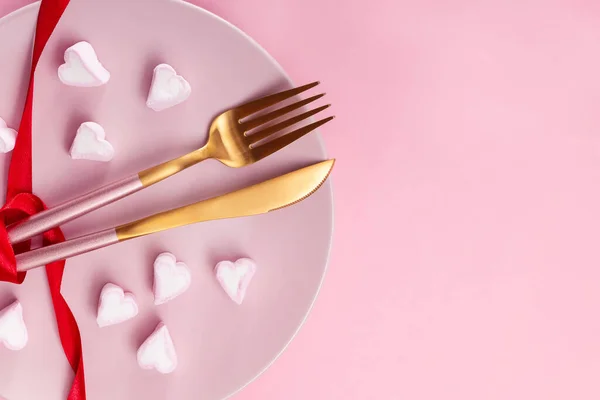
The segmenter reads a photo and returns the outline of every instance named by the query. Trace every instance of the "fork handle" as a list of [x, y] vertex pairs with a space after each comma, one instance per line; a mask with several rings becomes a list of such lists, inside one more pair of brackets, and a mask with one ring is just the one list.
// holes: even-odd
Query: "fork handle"
[[205, 146], [179, 157], [149, 168], [127, 178], [92, 191], [47, 210], [34, 215], [27, 219], [7, 227], [8, 236], [11, 243], [20, 243], [52, 228], [63, 224], [120, 199], [163, 180], [210, 157], [210, 148]]
[[36, 214], [21, 222], [12, 225], [7, 228], [8, 236], [11, 243], [18, 243], [27, 240], [52, 228], [58, 226], [127, 196], [141, 190], [144, 186], [137, 173], [127, 178], [92, 191], [54, 207]]

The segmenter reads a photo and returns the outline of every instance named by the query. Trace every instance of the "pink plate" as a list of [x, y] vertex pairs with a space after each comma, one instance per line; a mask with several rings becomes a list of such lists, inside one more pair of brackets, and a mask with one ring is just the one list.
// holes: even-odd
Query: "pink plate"
[[[329, 182], [312, 197], [296, 206], [262, 216], [200, 224], [142, 238], [69, 260], [62, 290], [78, 321], [82, 336], [89, 399], [222, 399], [234, 393], [262, 372], [280, 353], [298, 330], [314, 301], [326, 268], [332, 232], [332, 192]], [[232, 25], [201, 9], [179, 1], [73, 0], [47, 46], [37, 73], [34, 112], [34, 190], [50, 205], [203, 145], [210, 120], [221, 111], [254, 97], [291, 86], [286, 74], [264, 50]], [[211, 160], [140, 193], [64, 226], [66, 237], [72, 237], [231, 190], [327, 158], [319, 135], [312, 134], [268, 159], [247, 168], [231, 169]], [[0, 347], [0, 394], [10, 399], [64, 400], [72, 375], [59, 343], [44, 270], [31, 271], [22, 287], [0, 283], [0, 308], [16, 297], [22, 302], [30, 336], [28, 347], [17, 353]], [[27, 81], [28, 60], [38, 5], [29, 6], [0, 20], [0, 114], [11, 127], [18, 127]], [[112, 73], [110, 83], [100, 88], [75, 88], [62, 85], [56, 75], [65, 49], [81, 39], [91, 42], [105, 67]], [[157, 254], [169, 250], [193, 270], [191, 290], [163, 306], [152, 305], [152, 263]], [[185, 103], [158, 114], [144, 105], [153, 67], [162, 61], [171, 64], [191, 83], [193, 93]], [[168, 325], [179, 356], [179, 367], [171, 376], [140, 369], [136, 362], [136, 350], [161, 319]], [[95, 325], [96, 309], [101, 287], [111, 281], [136, 294], [141, 315], [126, 323], [101, 329]], [[102, 124], [117, 154], [110, 164], [69, 159], [68, 150], [78, 126], [86, 120]], [[215, 280], [212, 269], [219, 260], [252, 257], [259, 267], [241, 307], [230, 300]], [[6, 177], [8, 154], [2, 163], [2, 176]]]

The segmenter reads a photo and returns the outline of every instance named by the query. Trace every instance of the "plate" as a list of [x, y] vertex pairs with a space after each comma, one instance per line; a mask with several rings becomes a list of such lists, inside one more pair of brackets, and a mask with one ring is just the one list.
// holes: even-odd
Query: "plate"
[[[311, 308], [326, 269], [332, 233], [332, 191], [328, 181], [314, 196], [292, 207], [261, 216], [199, 224], [141, 238], [68, 260], [62, 291], [78, 321], [83, 342], [87, 386], [89, 399], [222, 399], [237, 391], [267, 368], [293, 338]], [[155, 0], [142, 2], [114, 0], [78, 0], [71, 3], [46, 48], [37, 71], [34, 105], [33, 190], [51, 205], [199, 147], [206, 141], [208, 123], [220, 112], [255, 97], [292, 86], [282, 68], [246, 34], [211, 13], [181, 1]], [[244, 169], [230, 169], [215, 161], [207, 161], [146, 190], [64, 226], [66, 237], [77, 236], [251, 184], [326, 158], [320, 135], [313, 133], [271, 157]], [[43, 269], [31, 272], [22, 286], [0, 284], [0, 307], [17, 298], [22, 302], [31, 340], [20, 353], [0, 348], [0, 394], [10, 399], [65, 399], [72, 375], [59, 342]], [[0, 115], [13, 127], [18, 126], [26, 88], [31, 43], [38, 6], [33, 4], [0, 20]], [[56, 75], [65, 49], [81, 39], [92, 43], [103, 65], [112, 73], [110, 83], [100, 88], [73, 88], [61, 84]], [[162, 251], [170, 251], [192, 268], [193, 282], [189, 291], [166, 305], [154, 306], [152, 292], [152, 261]], [[185, 103], [157, 114], [144, 105], [154, 65], [167, 61], [192, 84], [192, 95]], [[168, 325], [179, 356], [179, 368], [168, 376], [140, 369], [136, 361], [136, 350], [160, 320]], [[101, 329], [94, 323], [100, 287], [111, 281], [136, 294], [140, 315], [127, 323]], [[212, 269], [219, 260], [252, 257], [260, 266], [241, 307], [232, 302], [216, 282]], [[71, 160], [67, 152], [79, 125], [86, 120], [101, 123], [117, 153], [110, 163]], [[3, 156], [1, 176], [6, 177], [9, 156]], [[5, 191], [3, 178], [0, 190]]]

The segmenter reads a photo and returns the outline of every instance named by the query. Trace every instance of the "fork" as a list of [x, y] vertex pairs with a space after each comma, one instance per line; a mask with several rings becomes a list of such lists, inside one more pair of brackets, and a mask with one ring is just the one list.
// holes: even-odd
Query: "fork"
[[277, 135], [282, 131], [328, 108], [329, 104], [299, 114], [270, 126], [264, 126], [324, 96], [323, 93], [304, 99], [259, 116], [249, 119], [253, 115], [317, 86], [319, 81], [257, 99], [228, 110], [215, 117], [210, 125], [207, 143], [202, 147], [182, 156], [147, 169], [124, 179], [92, 191], [37, 214], [21, 222], [12, 225], [7, 228], [10, 243], [18, 243], [72, 220], [159, 182], [207, 159], [213, 158], [230, 167], [237, 168], [252, 164], [278, 151], [334, 118], [330, 116], [282, 135]]

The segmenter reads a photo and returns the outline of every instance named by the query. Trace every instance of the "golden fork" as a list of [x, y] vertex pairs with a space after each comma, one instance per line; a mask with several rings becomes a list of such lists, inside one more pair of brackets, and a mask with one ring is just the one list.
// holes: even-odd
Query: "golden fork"
[[13, 243], [21, 242], [61, 224], [65, 223], [152, 185], [204, 160], [213, 158], [230, 167], [242, 167], [258, 161], [285, 147], [334, 118], [333, 116], [325, 118], [280, 136], [278, 133], [326, 109], [330, 105], [325, 105], [302, 113], [270, 126], [264, 126], [324, 96], [319, 94], [256, 117], [247, 119], [253, 115], [276, 105], [316, 86], [320, 83], [314, 82], [309, 84], [267, 96], [244, 104], [226, 111], [215, 118], [210, 125], [208, 142], [202, 147], [182, 156], [147, 169], [127, 178], [95, 190], [35, 215], [23, 221], [8, 227], [9, 240]]

